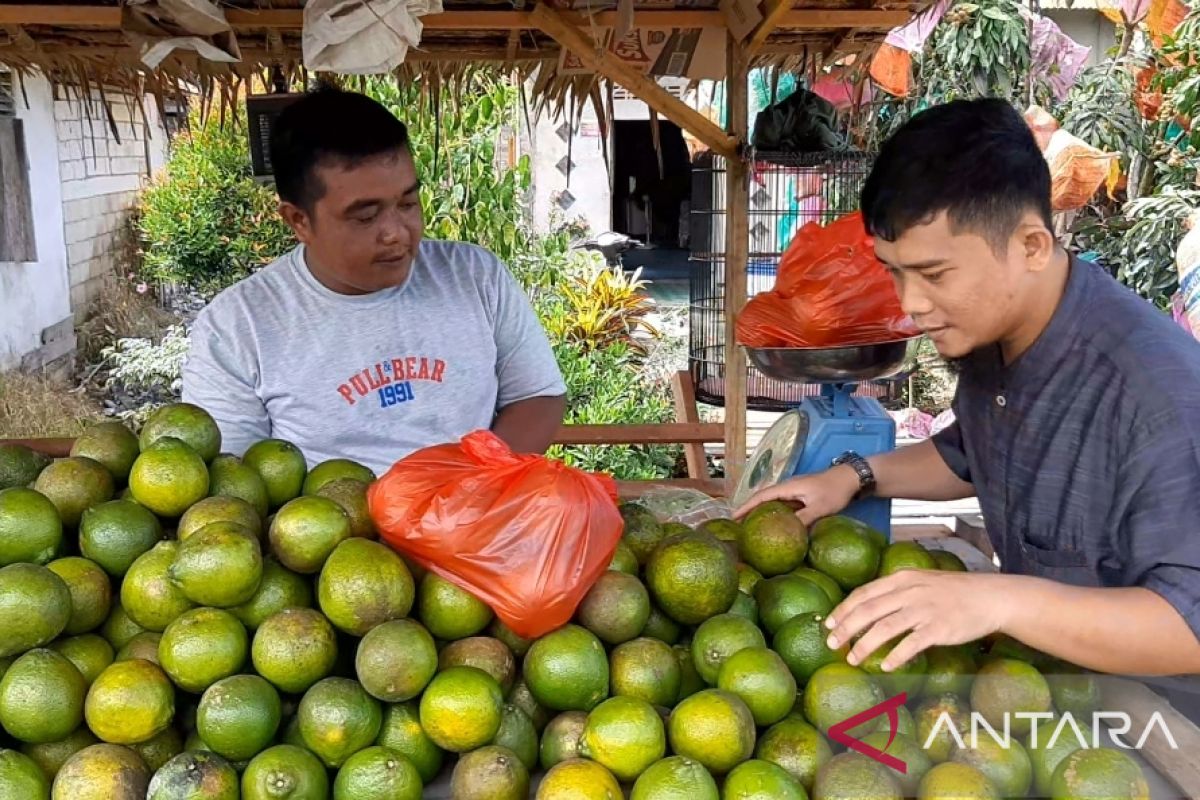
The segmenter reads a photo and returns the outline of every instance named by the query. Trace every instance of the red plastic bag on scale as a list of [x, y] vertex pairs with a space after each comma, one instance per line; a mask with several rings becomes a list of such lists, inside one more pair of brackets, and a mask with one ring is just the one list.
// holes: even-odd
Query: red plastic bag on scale
[[867, 233], [859, 211], [822, 226], [814, 222], [802, 226], [782, 256], [774, 289], [753, 296], [737, 318], [736, 333], [739, 343], [752, 347], [820, 348], [884, 342], [916, 335], [920, 332], [902, 309], [892, 280], [875, 254], [871, 237]]
[[475, 431], [456, 443], [422, 449], [399, 461], [368, 490], [369, 511], [384, 541], [427, 569], [478, 596], [514, 633], [534, 639], [568, 622], [587, 591], [609, 565], [623, 529], [614, 481], [608, 476], [587, 473], [542, 456], [516, 454], [490, 431]]

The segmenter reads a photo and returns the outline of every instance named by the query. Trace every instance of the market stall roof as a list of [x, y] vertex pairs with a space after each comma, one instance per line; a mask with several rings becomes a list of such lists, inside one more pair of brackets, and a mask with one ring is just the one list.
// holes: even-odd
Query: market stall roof
[[[698, 80], [724, 78], [726, 29], [742, 42], [751, 65], [776, 65], [794, 71], [812, 69], [836, 56], [875, 46], [890, 29], [903, 24], [928, 0], [805, 0], [796, 4], [783, 0], [675, 0], [552, 0], [548, 2], [457, 0], [428, 0], [430, 13], [420, 16], [419, 44], [409, 49], [397, 73], [452, 76], [483, 64], [505, 64], [528, 75], [537, 74], [539, 95], [586, 98], [595, 94], [598, 77], [623, 86], [654, 106], [668, 101], [647, 76], [672, 75]], [[153, 94], [178, 81], [228, 86], [272, 67], [300, 67], [307, 0], [237, 0], [209, 6], [206, 0], [113, 0], [26, 2], [0, 1], [0, 62], [18, 70], [36, 68], [64, 84], [144, 85]], [[146, 58], [148, 48], [174, 38], [200, 40], [200, 46], [162, 47], [168, 54], [151, 69]], [[373, 0], [359, 4], [373, 12], [386, 8], [411, 8], [422, 3]]]

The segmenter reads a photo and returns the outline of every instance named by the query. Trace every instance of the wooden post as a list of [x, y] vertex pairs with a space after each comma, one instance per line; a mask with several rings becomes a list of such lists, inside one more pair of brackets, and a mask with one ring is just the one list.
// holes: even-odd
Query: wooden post
[[[746, 463], [747, 393], [747, 364], [744, 352], [736, 341], [735, 323], [747, 297], [747, 268], [749, 245], [749, 169], [743, 153], [726, 161], [725, 287], [724, 292], [725, 324], [725, 468], [727, 491], [731, 495]], [[729, 35], [727, 46], [726, 108], [728, 133], [744, 144], [748, 141], [748, 58], [742, 45]]]
[[[700, 424], [693, 381], [690, 372], [686, 370], [680, 370], [673, 375], [671, 383], [675, 412], [675, 422], [680, 423]], [[703, 444], [697, 442], [684, 445], [685, 455], [689, 479], [705, 479], [709, 476], [705, 449]]]

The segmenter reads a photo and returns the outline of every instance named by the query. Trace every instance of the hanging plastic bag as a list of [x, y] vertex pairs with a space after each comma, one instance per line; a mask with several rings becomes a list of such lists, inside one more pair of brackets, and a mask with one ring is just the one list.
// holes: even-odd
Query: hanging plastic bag
[[1047, 111], [1038, 105], [1031, 105], [1024, 114], [1024, 120], [1033, 133], [1040, 150], [1044, 152], [1048, 146], [1053, 135], [1060, 127], [1058, 121]]
[[422, 449], [399, 461], [368, 490], [369, 511], [384, 541], [422, 566], [481, 598], [514, 633], [534, 639], [569, 622], [582, 598], [609, 565], [623, 529], [614, 481], [610, 477], [583, 472], [542, 456], [515, 454], [490, 431], [476, 431], [456, 443]]
[[1052, 183], [1051, 205], [1054, 211], [1074, 210], [1084, 206], [1106, 181], [1112, 163], [1118, 157], [1095, 148], [1064, 130], [1054, 132], [1043, 154], [1050, 168]]
[[861, 213], [857, 211], [823, 227], [813, 221], [800, 229], [782, 257], [774, 289], [753, 296], [736, 321], [737, 342], [752, 347], [832, 347], [885, 342], [917, 335], [919, 331], [902, 309], [892, 280], [875, 255], [871, 237], [866, 233]]
[[880, 89], [896, 97], [905, 97], [910, 93], [912, 57], [909, 51], [888, 43], [883, 43], [873, 57], [869, 69], [870, 77]]

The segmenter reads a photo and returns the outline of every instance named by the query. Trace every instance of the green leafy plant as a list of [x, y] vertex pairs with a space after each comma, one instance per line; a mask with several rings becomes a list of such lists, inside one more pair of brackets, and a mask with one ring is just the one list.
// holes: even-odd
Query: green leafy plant
[[210, 295], [230, 285], [283, 254], [294, 244], [292, 234], [277, 213], [274, 190], [252, 179], [244, 123], [240, 118], [227, 119], [224, 126], [211, 117], [203, 123], [194, 115], [189, 129], [174, 140], [170, 159], [163, 170], [140, 196], [136, 224], [141, 246], [140, 277], [146, 281], [179, 283]]
[[1128, 170], [1133, 156], [1149, 154], [1150, 143], [1144, 122], [1134, 102], [1134, 82], [1133, 71], [1137, 66], [1130, 58], [1119, 61], [1108, 61], [1085, 69], [1067, 98], [1056, 111], [1062, 127], [1089, 144], [1100, 149], [1120, 156], [1122, 168]]
[[1178, 287], [1178, 277], [1174, 262], [1176, 249], [1184, 233], [1184, 223], [1200, 202], [1200, 190], [1184, 190], [1168, 187], [1160, 193], [1128, 202], [1117, 215], [1101, 220], [1089, 217], [1075, 227], [1074, 231], [1085, 246], [1099, 254], [1102, 262], [1123, 282], [1161, 307], [1166, 307], [1170, 297]]
[[418, 80], [404, 84], [385, 78], [369, 79], [364, 90], [410, 126], [411, 148], [422, 184], [421, 195], [428, 236], [438, 239], [469, 240], [492, 251], [507, 262], [527, 252], [532, 237], [525, 211], [525, 195], [531, 185], [531, 165], [528, 155], [519, 156], [512, 167], [502, 166], [498, 149], [505, 132], [517, 129], [518, 87], [499, 71], [481, 70], [469, 74], [452, 90], [449, 86], [429, 87]]
[[[664, 385], [646, 382], [641, 375], [642, 359], [621, 342], [597, 349], [587, 348], [575, 343], [559, 342], [553, 348], [568, 388], [570, 403], [564, 422], [568, 424], [618, 424], [667, 422], [672, 419], [672, 406]], [[612, 474], [619, 479], [634, 480], [666, 477], [672, 475], [679, 448], [667, 446], [555, 446], [549, 454], [581, 469]]]
[[986, 97], [1003, 98], [1023, 107], [1029, 101], [1028, 78], [1031, 59], [1028, 27], [1021, 13], [1021, 4], [1015, 0], [982, 0], [957, 3], [948, 11], [929, 37], [922, 51], [913, 56], [913, 90], [907, 98], [888, 98], [881, 101], [862, 136], [869, 148], [876, 147], [913, 116], [928, 107], [953, 100]]
[[550, 335], [560, 340], [580, 345], [586, 349], [604, 348], [620, 342], [639, 356], [645, 356], [646, 350], [634, 337], [639, 331], [656, 338], [660, 333], [646, 319], [654, 307], [644, 290], [646, 283], [640, 279], [640, 270], [631, 274], [594, 263], [584, 274], [571, 277], [560, 289], [563, 305], [562, 312], [547, 321], [547, 330]]

